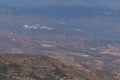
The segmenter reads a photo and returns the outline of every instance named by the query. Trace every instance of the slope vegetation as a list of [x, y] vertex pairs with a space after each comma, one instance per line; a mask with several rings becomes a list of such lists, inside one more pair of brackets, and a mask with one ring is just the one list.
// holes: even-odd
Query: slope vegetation
[[80, 64], [81, 66], [81, 68], [79, 69], [70, 65], [66, 64], [66, 65], [55, 59], [49, 57], [36, 55], [32, 55], [16, 54], [1, 54], [0, 57], [0, 80], [116, 80], [113, 77], [113, 75], [107, 72], [88, 68], [88, 67], [82, 64]]

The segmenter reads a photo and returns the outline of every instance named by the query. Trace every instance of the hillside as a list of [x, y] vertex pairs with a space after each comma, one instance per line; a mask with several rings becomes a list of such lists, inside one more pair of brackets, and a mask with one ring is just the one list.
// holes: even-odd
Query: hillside
[[32, 55], [18, 54], [1, 54], [0, 57], [0, 80], [116, 80], [113, 77], [113, 75], [107, 72], [93, 69], [91, 69], [86, 66], [82, 64], [80, 64], [81, 68], [74, 67], [69, 65], [66, 65], [62, 63], [55, 59], [49, 57], [36, 55]]
[[[33, 54], [35, 58], [38, 57], [34, 55], [48, 56], [57, 59], [58, 64], [65, 65], [60, 62], [73, 65], [77, 69], [73, 69], [73, 67], [69, 67], [70, 72], [65, 70], [65, 72], [70, 74], [70, 76], [74, 76], [79, 79], [88, 79], [83, 75], [87, 75], [89, 80], [96, 80], [95, 76], [98, 77], [98, 80], [101, 73], [102, 72], [98, 70], [102, 70], [109, 72], [114, 73], [119, 80], [120, 78], [120, 25], [120, 0], [0, 0], [0, 53], [5, 53], [9, 54], [13, 53], [20, 54]], [[5, 77], [8, 75], [16, 78], [20, 78], [24, 78], [28, 80], [32, 79], [29, 73], [34, 72], [37, 77], [45, 78], [46, 73], [39, 73], [38, 69], [41, 65], [41, 57], [35, 59], [31, 59], [32, 55], [31, 56], [25, 55], [1, 55], [2, 58], [0, 59], [1, 65], [1, 70], [6, 71], [6, 73], [0, 74]], [[47, 61], [49, 61], [53, 60], [52, 64], [54, 64], [55, 59], [47, 58], [51, 60], [45, 61], [43, 58], [43, 60], [47, 65], [51, 66], [50, 71], [46, 71], [53, 77], [58, 78], [61, 76], [53, 74], [56, 72], [51, 72], [57, 67], [52, 65]], [[18, 66], [22, 68], [21, 72], [17, 71], [21, 74], [15, 74], [17, 73], [13, 66]], [[86, 65], [91, 68], [98, 69], [97, 71], [84, 67], [81, 63]], [[15, 60], [27, 59], [27, 63], [23, 61], [21, 62]], [[16, 64], [10, 63], [10, 66], [8, 61], [14, 61], [14, 59]], [[37, 70], [32, 69], [31, 66], [36, 66]], [[64, 68], [59, 67], [61, 71]], [[93, 74], [98, 73], [98, 76]], [[7, 69], [9, 66], [11, 70]], [[101, 80], [105, 80], [101, 78], [103, 77], [100, 77]], [[68, 80], [70, 80], [69, 77], [68, 75]], [[94, 73], [91, 75], [92, 71]], [[90, 72], [86, 71], [90, 70]]]

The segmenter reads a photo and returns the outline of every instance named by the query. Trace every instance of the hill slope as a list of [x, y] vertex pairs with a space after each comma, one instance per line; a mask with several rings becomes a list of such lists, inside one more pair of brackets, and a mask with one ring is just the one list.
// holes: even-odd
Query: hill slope
[[62, 63], [55, 59], [49, 57], [33, 55], [29, 55], [13, 54], [3, 54], [1, 55], [0, 56], [0, 80], [115, 80], [111, 74], [107, 72], [98, 70], [93, 70], [81, 64], [81, 68], [77, 68], [69, 65], [69, 66]]

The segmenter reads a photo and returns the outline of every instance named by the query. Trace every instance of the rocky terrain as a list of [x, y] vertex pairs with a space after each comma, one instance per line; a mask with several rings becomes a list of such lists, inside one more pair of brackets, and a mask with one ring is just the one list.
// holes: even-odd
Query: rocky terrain
[[113, 78], [115, 76], [110, 73], [105, 71], [93, 69], [91, 69], [88, 67], [82, 64], [79, 64], [79, 68], [71, 65], [69, 64], [64, 64], [61, 62], [55, 59], [45, 56], [33, 55], [17, 54], [1, 54], [0, 57], [0, 80], [117, 80]]
[[76, 67], [80, 67], [79, 63], [85, 64], [91, 68], [102, 70], [106, 70], [105, 71], [114, 73], [119, 80], [120, 78], [120, 34], [120, 26], [119, 28], [120, 22], [120, 7], [119, 5], [120, 1], [118, 0], [95, 0], [97, 1], [91, 0], [73, 0], [75, 1], [69, 0], [35, 0], [0, 0], [0, 53], [2, 54], [7, 53], [12, 54], [10, 53], [27, 54], [36, 54], [45, 56], [49, 56], [60, 60], [62, 62], [66, 64], [70, 64], [75, 66]]

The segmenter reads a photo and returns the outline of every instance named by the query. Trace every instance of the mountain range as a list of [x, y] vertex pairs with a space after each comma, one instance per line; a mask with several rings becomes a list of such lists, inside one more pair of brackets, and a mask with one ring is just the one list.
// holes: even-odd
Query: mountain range
[[91, 68], [108, 71], [109, 72], [119, 76], [118, 77], [119, 80], [120, 71], [120, 38], [120, 26], [119, 28], [120, 22], [120, 7], [119, 5], [120, 1], [118, 0], [73, 0], [19, 0], [0, 0], [0, 51], [2, 55], [2, 53], [6, 53], [31, 54], [35, 54], [39, 55], [48, 56], [59, 59], [63, 63], [67, 64], [76, 65], [73, 63], [82, 63], [90, 67]]
[[[48, 1], [42, 0], [30, 0], [32, 1], [24, 0], [20, 0], [22, 1], [16, 0], [8, 0], [4, 1], [2, 0], [0, 1], [1, 5], [1, 16], [3, 16], [2, 13], [9, 19], [10, 16], [14, 16], [14, 20], [16, 20], [16, 18], [19, 18], [20, 16], [25, 17], [29, 15], [29, 17], [38, 17], [39, 19], [41, 18], [40, 15], [45, 19], [47, 18], [51, 19], [50, 22], [55, 24], [49, 25], [51, 27], [56, 27], [59, 25], [62, 26], [70, 26], [69, 30], [70, 29], [71, 29], [72, 33], [74, 33], [73, 28], [77, 28], [83, 31], [78, 33], [87, 34], [87, 36], [93, 35], [91, 36], [95, 37], [101, 37], [114, 38], [118, 39], [120, 38], [119, 33], [119, 27], [120, 23], [119, 14], [120, 13], [119, 9], [119, 5], [116, 5], [120, 3], [120, 1], [118, 0], [108, 0], [110, 1], [104, 0], [95, 0], [97, 1], [89, 0], [78, 0], [74, 1], [68, 0], [70, 1], [62, 0], [61, 1], [55, 0]], [[66, 23], [66, 25], [61, 25], [57, 22]], [[30, 25], [32, 25], [39, 24], [41, 22], [36, 21], [36, 23]], [[64, 30], [67, 31], [68, 34], [69, 32], [70, 31], [67, 29]], [[20, 24], [18, 24], [21, 26], [24, 26]], [[45, 25], [43, 22], [41, 23]], [[11, 4], [8, 3], [12, 2], [11, 3]], [[27, 20], [27, 19], [28, 18], [24, 19]], [[54, 25], [57, 24], [59, 24], [58, 25]], [[16, 23], [11, 23], [14, 24]], [[28, 24], [30, 23], [25, 23]], [[5, 10], [5, 14], [4, 12]], [[12, 21], [14, 22], [16, 21]], [[10, 15], [7, 15], [8, 14]], [[35, 21], [35, 18], [34, 19]], [[55, 21], [52, 21], [53, 20]], [[47, 25], [47, 22], [46, 23]]]

